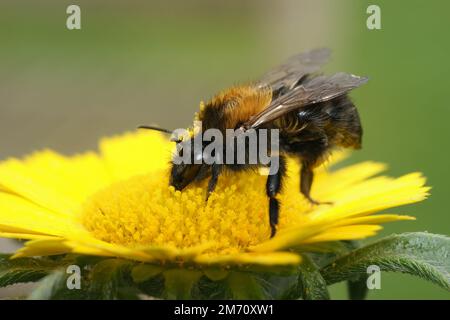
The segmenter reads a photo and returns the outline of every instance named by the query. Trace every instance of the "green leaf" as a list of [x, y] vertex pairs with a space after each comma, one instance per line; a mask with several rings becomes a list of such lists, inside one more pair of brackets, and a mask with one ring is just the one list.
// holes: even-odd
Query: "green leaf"
[[80, 268], [91, 266], [92, 266], [104, 260], [110, 259], [110, 258], [95, 256], [86, 255], [72, 254], [66, 254], [64, 258], [64, 261], [68, 264], [74, 264], [80, 266]]
[[60, 293], [63, 288], [66, 288], [66, 280], [67, 274], [61, 269], [53, 272], [41, 280], [38, 285], [33, 291], [28, 298], [30, 300], [47, 300], [56, 298]]
[[[63, 300], [74, 299], [78, 300], [87, 299], [88, 297], [86, 293], [88, 286], [88, 281], [85, 273], [88, 272], [80, 268], [80, 274], [75, 274], [73, 269], [69, 269], [65, 266], [54, 270], [54, 271], [39, 281], [37, 286], [27, 299], [34, 300]], [[77, 284], [75, 279], [78, 277], [80, 287], [73, 284]]]
[[140, 290], [135, 286], [122, 286], [124, 287], [120, 287], [117, 294], [119, 300], [139, 300], [141, 299], [142, 291]]
[[303, 260], [299, 267], [299, 271], [298, 285], [301, 292], [301, 297], [306, 300], [326, 300], [330, 299], [329, 294], [327, 289], [327, 285], [321, 274], [317, 265], [313, 262], [311, 258], [306, 255], [302, 255]]
[[54, 269], [58, 267], [58, 263], [44, 258], [26, 258], [10, 259], [10, 255], [4, 254], [0, 254], [0, 287], [2, 287], [17, 283], [32, 282], [37, 281], [53, 271]]
[[228, 276], [229, 272], [228, 270], [217, 268], [209, 268], [205, 270], [204, 271], [204, 275], [209, 279], [213, 281], [217, 281], [225, 279]]
[[298, 286], [298, 279], [299, 275], [298, 271], [292, 274], [280, 276], [279, 274], [262, 274], [261, 277], [264, 282], [265, 293], [268, 299], [287, 300], [298, 299], [302, 296]]
[[148, 264], [140, 264], [136, 266], [131, 270], [131, 275], [134, 282], [137, 283], [141, 283], [153, 278], [163, 272], [164, 268], [160, 266]]
[[237, 271], [238, 272], [244, 272], [258, 274], [269, 274], [283, 276], [287, 276], [295, 274], [298, 272], [296, 265], [240, 265], [236, 266], [231, 266], [228, 270], [231, 272]]
[[366, 298], [368, 290], [367, 284], [367, 280], [368, 276], [366, 275], [357, 280], [349, 280], [347, 283], [347, 287], [349, 298], [349, 299], [354, 300], [363, 300]]
[[298, 272], [280, 275], [279, 273], [245, 271], [229, 270], [225, 273], [211, 274], [208, 275], [204, 274], [197, 283], [192, 292], [193, 299], [256, 299], [293, 299], [291, 292], [297, 290], [295, 298], [301, 296], [297, 289], [298, 285]]
[[[360, 245], [358, 241], [334, 241], [332, 242], [327, 242], [308, 245], [303, 245], [296, 248], [298, 252], [304, 256], [306, 252], [317, 267], [321, 269], [334, 261], [340, 257], [359, 247]], [[353, 300], [360, 300], [365, 298], [368, 289], [366, 283], [367, 275], [359, 279], [351, 280], [347, 283], [349, 298]]]
[[324, 278], [329, 285], [340, 281], [361, 279], [361, 277], [367, 276], [367, 268], [371, 265], [376, 265], [383, 271], [399, 272], [411, 274], [432, 282], [450, 291], [450, 238], [445, 236], [419, 232], [417, 233], [406, 233], [398, 235], [393, 235], [382, 239], [374, 243], [355, 250], [339, 258], [321, 270]]
[[190, 299], [192, 296], [192, 290], [197, 282], [198, 282], [202, 275], [201, 271], [185, 269], [179, 269], [175, 268], [164, 271], [165, 286], [164, 297], [168, 299]]
[[227, 289], [226, 281], [223, 279], [214, 280], [205, 275], [204, 274], [193, 288], [191, 292], [193, 299], [202, 300], [216, 300], [220, 299], [221, 300], [229, 298]]
[[161, 273], [157, 275], [147, 280], [147, 281], [136, 283], [138, 289], [142, 292], [149, 296], [159, 298], [163, 298], [164, 293], [165, 289], [164, 283], [165, 281], [164, 277]]
[[332, 241], [334, 242], [315, 243], [317, 244], [304, 245], [297, 247], [296, 250], [302, 257], [306, 252], [308, 255], [318, 267], [320, 269], [324, 267], [332, 262], [338, 258], [348, 253], [358, 247], [355, 241]]
[[[367, 284], [368, 274], [362, 276], [358, 279], [350, 280], [347, 281], [347, 289], [350, 300], [364, 300], [366, 297], [368, 292], [368, 288]], [[361, 247], [361, 243], [358, 241], [341, 241], [346, 244], [347, 248], [351, 251]]]
[[225, 281], [227, 286], [229, 296], [233, 299], [243, 300], [254, 299], [268, 299], [267, 294], [265, 289], [263, 285], [263, 279], [254, 274], [247, 272], [242, 272], [234, 271], [229, 274]]
[[120, 288], [129, 286], [131, 282], [130, 270], [134, 263], [130, 261], [121, 259], [108, 259], [100, 262], [93, 266], [93, 267], [89, 274], [89, 284], [88, 295], [90, 299], [107, 300], [116, 299], [120, 299]]

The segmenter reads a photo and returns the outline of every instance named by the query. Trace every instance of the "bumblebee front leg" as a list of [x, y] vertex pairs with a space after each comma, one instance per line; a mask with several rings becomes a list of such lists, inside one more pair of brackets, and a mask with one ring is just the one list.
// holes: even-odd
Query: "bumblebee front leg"
[[286, 166], [284, 157], [280, 156], [279, 161], [279, 167], [278, 171], [274, 174], [268, 176], [266, 187], [266, 192], [269, 199], [269, 219], [271, 230], [271, 238], [276, 234], [276, 227], [278, 223], [279, 213], [279, 202], [276, 198], [276, 196], [281, 190], [282, 185], [282, 181], [284, 177], [286, 169]]

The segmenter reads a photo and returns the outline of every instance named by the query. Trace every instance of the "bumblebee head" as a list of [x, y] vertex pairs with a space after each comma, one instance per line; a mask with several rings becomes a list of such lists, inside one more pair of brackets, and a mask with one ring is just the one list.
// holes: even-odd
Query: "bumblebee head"
[[187, 164], [181, 163], [183, 164], [172, 164], [171, 172], [170, 177], [170, 185], [174, 187], [177, 190], [181, 191], [193, 181], [197, 179], [201, 166], [197, 164]]
[[181, 190], [195, 180], [199, 180], [203, 177], [201, 173], [205, 170], [201, 170], [203, 166], [202, 158], [203, 148], [194, 148], [193, 143], [193, 137], [184, 141], [177, 141], [177, 150], [172, 160], [172, 165], [170, 177], [170, 185], [175, 187], [176, 190]]
[[[195, 148], [193, 143], [195, 135], [195, 129], [189, 129], [185, 131], [186, 135], [181, 135], [175, 134], [170, 140], [177, 143], [177, 150], [172, 160], [170, 176], [170, 185], [174, 187], [177, 190], [183, 190], [188, 185], [195, 180], [201, 180], [207, 176], [208, 168], [203, 162], [203, 146], [200, 148]], [[139, 128], [159, 131], [173, 135], [175, 131], [172, 131], [154, 126], [140, 126]]]

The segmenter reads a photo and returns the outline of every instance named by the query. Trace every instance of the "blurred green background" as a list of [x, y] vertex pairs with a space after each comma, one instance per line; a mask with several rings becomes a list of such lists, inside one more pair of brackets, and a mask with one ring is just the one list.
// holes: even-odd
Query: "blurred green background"
[[[359, 108], [364, 128], [364, 148], [353, 155], [349, 162], [369, 159], [389, 163], [389, 174], [398, 175], [414, 171], [424, 172], [433, 188], [431, 198], [423, 203], [396, 210], [417, 216], [417, 221], [388, 225], [381, 235], [406, 231], [427, 231], [450, 235], [450, 218], [446, 194], [450, 178], [448, 141], [450, 109], [447, 98], [450, 72], [450, 18], [450, 2], [444, 0], [424, 1], [307, 0], [303, 1], [135, 1], [3, 1], [0, 5], [0, 159], [12, 156], [22, 156], [36, 149], [51, 148], [68, 154], [95, 148], [98, 137], [134, 129], [139, 124], [152, 123], [171, 128], [188, 126], [201, 99], [207, 99], [224, 87], [254, 79], [293, 53], [319, 46], [331, 47], [334, 53], [332, 62], [324, 69], [329, 72], [344, 71], [370, 76], [370, 82], [352, 95]], [[449, 293], [423, 281], [406, 275], [382, 274], [382, 290], [374, 290], [369, 293], [369, 299], [449, 299]], [[66, 30], [66, 8], [70, 3], [81, 6], [82, 30]], [[381, 7], [382, 30], [368, 30], [366, 26], [367, 8], [372, 3]], [[345, 298], [345, 285], [339, 284], [332, 287], [332, 297]], [[5, 251], [8, 244], [4, 241], [0, 245]]]

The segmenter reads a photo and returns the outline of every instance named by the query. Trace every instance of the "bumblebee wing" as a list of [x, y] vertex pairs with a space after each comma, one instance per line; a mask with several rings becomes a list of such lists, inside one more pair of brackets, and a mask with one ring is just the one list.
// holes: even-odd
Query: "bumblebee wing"
[[338, 73], [330, 76], [320, 76], [312, 78], [307, 78], [299, 85], [272, 101], [269, 106], [244, 124], [244, 128], [248, 129], [253, 128], [257, 128], [264, 124], [272, 121], [292, 111], [311, 104], [327, 101], [347, 93], [351, 90], [360, 86], [368, 81], [368, 78], [345, 73]]
[[291, 89], [304, 77], [308, 74], [316, 72], [320, 69], [320, 67], [328, 61], [331, 53], [331, 50], [327, 48], [320, 48], [298, 54], [290, 58], [284, 63], [267, 72], [260, 80], [261, 85], [268, 85], [272, 87], [273, 92], [278, 92], [284, 88]]

